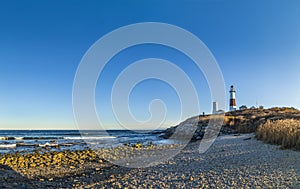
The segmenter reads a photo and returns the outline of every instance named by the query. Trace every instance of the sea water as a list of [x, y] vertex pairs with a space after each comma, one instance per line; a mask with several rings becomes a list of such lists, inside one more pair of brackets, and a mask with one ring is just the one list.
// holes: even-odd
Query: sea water
[[164, 143], [164, 140], [160, 136], [162, 131], [138, 131], [138, 132], [127, 130], [112, 130], [108, 131], [90, 130], [83, 131], [73, 130], [0, 130], [0, 154], [9, 153], [22, 152], [32, 152], [41, 149], [45, 149], [53, 151], [74, 150], [82, 150], [92, 148], [90, 147], [105, 148], [114, 147], [119, 145], [139, 143]]

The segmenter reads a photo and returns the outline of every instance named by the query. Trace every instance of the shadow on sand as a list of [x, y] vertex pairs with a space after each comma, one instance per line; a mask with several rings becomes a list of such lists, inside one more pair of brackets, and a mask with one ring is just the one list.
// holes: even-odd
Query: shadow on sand
[[7, 188], [20, 189], [26, 189], [33, 188], [30, 180], [23, 176], [19, 173], [15, 171], [10, 167], [5, 165], [0, 165], [0, 188], [3, 189]]
[[64, 176], [53, 177], [50, 182], [48, 176], [41, 177], [37, 177], [34, 179], [29, 179], [25, 176], [22, 175], [14, 170], [10, 167], [5, 165], [0, 165], [0, 189], [26, 189], [47, 188], [51, 189], [64, 188], [78, 188], [78, 186], [93, 185], [94, 183], [98, 183], [97, 187], [101, 186], [105, 186], [105, 184], [100, 184], [104, 181], [111, 179], [111, 174], [116, 174], [122, 175], [130, 171], [130, 168], [125, 168], [113, 165], [113, 166], [103, 168], [99, 172], [94, 169], [88, 169], [81, 172], [76, 173], [72, 174], [68, 174]]

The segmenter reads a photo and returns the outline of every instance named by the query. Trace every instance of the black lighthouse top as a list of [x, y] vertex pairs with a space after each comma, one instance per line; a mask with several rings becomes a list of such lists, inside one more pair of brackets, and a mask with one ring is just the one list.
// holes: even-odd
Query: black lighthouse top
[[231, 85], [230, 90], [230, 92], [236, 92], [233, 85]]

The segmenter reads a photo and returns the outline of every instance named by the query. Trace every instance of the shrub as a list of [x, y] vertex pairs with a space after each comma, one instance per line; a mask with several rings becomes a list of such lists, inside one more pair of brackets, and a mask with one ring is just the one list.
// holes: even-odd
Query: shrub
[[282, 120], [277, 120], [271, 121], [269, 120], [265, 123], [260, 125], [257, 130], [256, 135], [257, 139], [267, 142], [267, 143], [280, 145], [284, 148], [292, 148], [298, 150], [300, 150], [300, 120], [289, 119], [286, 119]]

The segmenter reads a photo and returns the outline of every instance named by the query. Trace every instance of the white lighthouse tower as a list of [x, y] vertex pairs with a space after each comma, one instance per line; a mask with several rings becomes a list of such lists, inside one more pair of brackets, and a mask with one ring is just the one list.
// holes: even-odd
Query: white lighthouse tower
[[218, 103], [219, 102], [215, 101], [213, 103], [213, 112], [211, 113], [216, 114], [217, 114], [218, 110]]
[[229, 93], [230, 91], [230, 105], [229, 110], [231, 111], [235, 111], [236, 109], [236, 99], [235, 94], [236, 92], [233, 85], [231, 85], [230, 89]]

